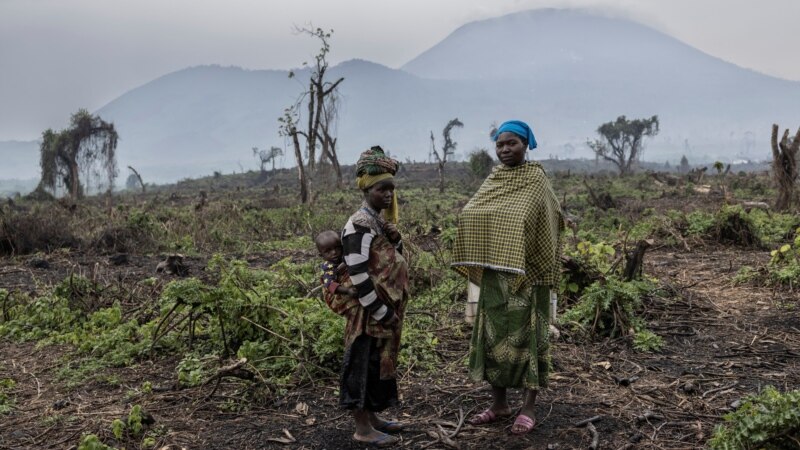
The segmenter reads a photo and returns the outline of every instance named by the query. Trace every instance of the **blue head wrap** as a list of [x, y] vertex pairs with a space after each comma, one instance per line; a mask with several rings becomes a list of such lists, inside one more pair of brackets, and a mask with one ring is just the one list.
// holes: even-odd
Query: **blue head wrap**
[[493, 137], [493, 141], [496, 141], [499, 135], [504, 132], [511, 132], [527, 140], [529, 149], [534, 149], [538, 146], [534, 135], [530, 127], [524, 122], [516, 120], [511, 120], [502, 123]]

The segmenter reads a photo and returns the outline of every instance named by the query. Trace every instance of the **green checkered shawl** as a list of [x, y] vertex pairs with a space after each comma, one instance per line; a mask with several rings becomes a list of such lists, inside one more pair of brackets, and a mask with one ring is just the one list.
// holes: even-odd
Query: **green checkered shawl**
[[526, 285], [552, 286], [558, 284], [560, 271], [561, 235], [564, 225], [560, 206], [542, 166], [535, 162], [529, 162], [513, 167], [501, 165], [496, 167], [464, 208], [459, 217], [457, 237], [453, 249], [453, 268], [479, 286], [483, 269], [488, 268], [519, 275], [516, 288]]

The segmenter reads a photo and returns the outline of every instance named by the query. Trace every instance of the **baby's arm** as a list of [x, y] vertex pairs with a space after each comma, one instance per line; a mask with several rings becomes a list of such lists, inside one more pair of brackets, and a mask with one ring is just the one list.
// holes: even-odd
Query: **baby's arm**
[[351, 286], [345, 286], [340, 284], [336, 287], [335, 292], [336, 294], [348, 296], [356, 298], [358, 297], [357, 289], [355, 287]]
[[338, 289], [341, 287], [337, 280], [336, 271], [336, 267], [332, 263], [325, 261], [320, 265], [321, 273], [321, 281], [324, 288], [328, 291], [332, 293], [338, 293]]

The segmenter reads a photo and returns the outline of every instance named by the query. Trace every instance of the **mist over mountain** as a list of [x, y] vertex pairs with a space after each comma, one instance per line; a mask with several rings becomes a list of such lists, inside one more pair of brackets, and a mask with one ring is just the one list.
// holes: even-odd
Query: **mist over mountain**
[[[514, 117], [531, 123], [540, 144], [533, 157], [557, 156], [564, 158], [591, 156], [585, 141], [596, 136], [596, 127], [623, 114], [631, 118], [659, 115], [662, 133], [646, 143], [645, 160], [676, 161], [685, 153], [692, 163], [720, 160], [768, 158], [771, 123], [793, 128], [800, 125], [800, 83], [782, 80], [739, 67], [699, 51], [660, 32], [633, 22], [572, 10], [535, 10], [467, 24], [398, 70], [362, 60], [347, 61], [329, 69], [328, 79], [346, 78], [340, 87], [342, 101], [338, 129], [340, 158], [344, 164], [353, 163], [362, 150], [378, 143], [400, 159], [427, 160], [432, 130], [438, 139], [447, 120], [457, 117], [466, 125], [453, 133], [461, 156], [476, 148], [488, 146], [489, 125]], [[248, 70], [234, 67], [202, 66], [171, 73], [130, 91], [95, 112], [115, 123], [120, 136], [118, 155], [123, 180], [129, 164], [141, 172], [146, 181], [167, 181], [192, 176], [257, 168], [251, 147], [285, 146], [278, 134], [278, 119], [305, 88], [308, 70], [298, 70], [291, 79], [286, 71]], [[9, 178], [23, 169], [2, 165], [0, 178]], [[38, 154], [33, 166], [19, 159], [26, 169], [38, 172]], [[294, 165], [289, 147], [283, 165]]]
[[769, 155], [769, 135], [772, 122], [793, 128], [800, 123], [800, 83], [775, 78], [742, 68], [704, 53], [656, 30], [631, 21], [605, 17], [574, 10], [545, 9], [523, 12], [464, 25], [436, 45], [403, 66], [403, 70], [429, 79], [482, 80], [505, 85], [519, 79], [527, 82], [524, 90], [505, 90], [507, 97], [524, 98], [529, 104], [528, 112], [512, 111], [541, 125], [540, 132], [552, 135], [557, 146], [592, 136], [598, 125], [623, 114], [629, 117], [642, 117], [659, 114], [662, 133], [648, 145], [647, 159], [673, 158], [681, 153], [708, 159], [763, 158]]
[[37, 142], [25, 141], [0, 141], [0, 179], [15, 179], [20, 180], [34, 178], [38, 178], [40, 174], [39, 159], [39, 145]]

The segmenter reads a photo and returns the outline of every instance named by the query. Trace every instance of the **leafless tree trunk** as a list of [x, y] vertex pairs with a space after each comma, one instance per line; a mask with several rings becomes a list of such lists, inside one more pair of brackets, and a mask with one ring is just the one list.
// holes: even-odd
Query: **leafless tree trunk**
[[[326, 55], [330, 50], [329, 41], [332, 31], [326, 32], [320, 28], [313, 29], [299, 28], [296, 31], [318, 38], [323, 46], [315, 57], [315, 63], [310, 69], [308, 90], [302, 93], [296, 103], [285, 110], [284, 116], [279, 120], [282, 124], [280, 128], [280, 134], [286, 137], [291, 137], [295, 152], [295, 157], [297, 161], [301, 187], [301, 201], [306, 204], [309, 200], [311, 179], [316, 172], [317, 147], [321, 142], [323, 149], [323, 156], [329, 159], [337, 172], [337, 176], [341, 185], [341, 175], [338, 160], [335, 151], [336, 140], [332, 135], [331, 119], [335, 116], [335, 105], [331, 106], [330, 103], [335, 103], [335, 97], [336, 90], [344, 78], [340, 78], [332, 83], [324, 80], [328, 65]], [[299, 121], [298, 112], [301, 108], [303, 101], [307, 101], [307, 130], [298, 130], [296, 125]], [[305, 148], [306, 154], [304, 159], [300, 145], [299, 134], [305, 138]], [[326, 115], [328, 110], [332, 112], [331, 116]], [[293, 77], [294, 73], [290, 72], [289, 76]]]
[[298, 30], [320, 40], [322, 44], [320, 51], [315, 57], [315, 65], [312, 69], [309, 81], [308, 101], [307, 153], [309, 164], [309, 172], [315, 173], [316, 150], [317, 143], [322, 140], [321, 131], [321, 123], [323, 119], [323, 113], [331, 97], [344, 78], [340, 78], [332, 83], [325, 81], [325, 75], [328, 69], [327, 54], [331, 49], [328, 41], [332, 32], [326, 32], [319, 28], [312, 30], [306, 28]]
[[431, 143], [431, 152], [435, 155], [437, 162], [437, 169], [439, 177], [439, 189], [442, 194], [445, 190], [444, 183], [444, 173], [448, 156], [454, 154], [457, 144], [457, 143], [453, 141], [450, 134], [454, 127], [463, 127], [463, 123], [456, 118], [450, 120], [443, 130], [443, 135], [444, 143], [441, 155], [439, 153], [436, 149], [434, 136], [432, 130], [430, 135]]
[[626, 281], [631, 281], [640, 277], [641, 277], [643, 265], [643, 260], [646, 250], [652, 246], [655, 241], [648, 239], [639, 241], [635, 249], [626, 255], [626, 265], [623, 272], [623, 279]]
[[297, 131], [293, 129], [293, 130], [290, 134], [292, 141], [298, 166], [298, 172], [300, 187], [300, 192], [301, 202], [304, 204], [308, 202], [309, 198], [310, 184], [305, 170], [305, 166], [303, 162], [303, 158]]
[[130, 166], [127, 166], [129, 170], [131, 170], [138, 180], [143, 194], [144, 194], [146, 190], [142, 178], [138, 172], [133, 167], [129, 165]]
[[337, 185], [340, 190], [343, 186], [343, 178], [336, 148], [337, 141], [335, 129], [336, 121], [338, 117], [338, 97], [335, 90], [329, 94], [328, 102], [324, 106], [320, 124], [321, 137], [322, 141], [322, 156], [330, 161], [337, 179]]
[[786, 129], [779, 143], [778, 138], [779, 126], [775, 123], [772, 130], [771, 143], [773, 155], [772, 167], [774, 176], [778, 186], [778, 195], [775, 208], [779, 211], [783, 211], [787, 210], [792, 206], [794, 193], [794, 187], [798, 176], [797, 157], [800, 146], [800, 127], [792, 140], [789, 140], [789, 130]]
[[70, 186], [70, 194], [73, 199], [78, 199], [80, 194], [79, 171], [77, 162], [74, 158], [69, 161], [69, 169], [71, 185]]

